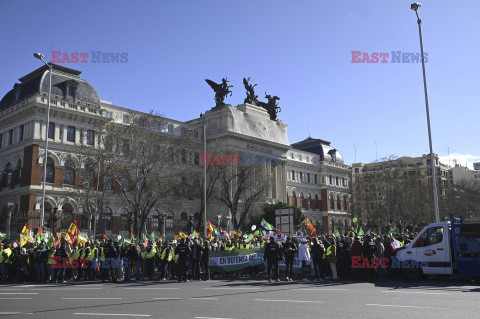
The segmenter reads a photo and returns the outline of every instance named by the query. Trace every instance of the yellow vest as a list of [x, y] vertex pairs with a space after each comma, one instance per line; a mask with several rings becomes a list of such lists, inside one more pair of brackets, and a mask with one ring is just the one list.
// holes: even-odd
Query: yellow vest
[[47, 261], [47, 264], [51, 264], [49, 265], [53, 264], [53, 259], [55, 254], [55, 250], [53, 251], [49, 254], [49, 257]]
[[162, 250], [161, 257], [162, 261], [165, 260], [167, 250], [169, 250], [169, 254], [167, 258], [167, 262], [170, 262], [172, 259], [172, 254], [171, 249], [166, 248]]
[[96, 251], [97, 253], [97, 249], [96, 247], [92, 249], [91, 249], [90, 253], [88, 257], [90, 261], [94, 261], [93, 260], [95, 257]]
[[[3, 251], [5, 254], [6, 252], [7, 258], [5, 262], [5, 264], [10, 264], [11, 262], [11, 260], [9, 258], [12, 253], [11, 249], [9, 248], [5, 249]], [[3, 260], [3, 253], [2, 255], [2, 262]]]

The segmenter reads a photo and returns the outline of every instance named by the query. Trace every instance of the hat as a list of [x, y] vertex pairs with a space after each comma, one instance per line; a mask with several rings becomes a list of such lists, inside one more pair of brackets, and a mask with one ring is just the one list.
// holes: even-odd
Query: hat
[[307, 241], [307, 239], [303, 238], [301, 240], [302, 243], [306, 243]]

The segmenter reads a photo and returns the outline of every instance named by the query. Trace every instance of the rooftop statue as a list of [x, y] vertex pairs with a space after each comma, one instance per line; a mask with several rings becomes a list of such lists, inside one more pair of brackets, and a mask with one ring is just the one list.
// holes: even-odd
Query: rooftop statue
[[244, 103], [247, 103], [253, 105], [258, 105], [258, 97], [259, 96], [255, 95], [254, 88], [257, 84], [249, 83], [250, 81], [250, 77], [248, 78], [243, 78], [243, 83], [246, 90], [247, 96], [244, 101]]
[[215, 93], [215, 99], [216, 107], [225, 106], [224, 99], [228, 96], [229, 92], [231, 97], [232, 93], [230, 90], [233, 86], [228, 85], [228, 81], [229, 82], [226, 78], [222, 78], [222, 83], [218, 84], [208, 79], [204, 79], [214, 91]]
[[266, 98], [268, 102], [266, 103], [262, 102], [258, 102], [262, 107], [266, 109], [269, 115], [271, 120], [276, 120], [277, 118], [277, 112], [281, 112], [281, 108], [278, 106], [278, 102], [277, 101], [281, 99], [277, 96], [273, 96], [269, 95], [265, 92], [265, 98]]

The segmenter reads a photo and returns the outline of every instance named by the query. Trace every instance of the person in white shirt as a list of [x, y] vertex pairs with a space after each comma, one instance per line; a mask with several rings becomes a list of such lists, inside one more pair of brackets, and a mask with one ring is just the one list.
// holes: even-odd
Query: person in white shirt
[[302, 239], [301, 243], [298, 250], [299, 256], [299, 260], [301, 261], [302, 265], [303, 277], [304, 275], [303, 281], [310, 281], [306, 278], [306, 274], [303, 270], [305, 267], [307, 263], [311, 258], [309, 249], [307, 245], [307, 241], [306, 239]]

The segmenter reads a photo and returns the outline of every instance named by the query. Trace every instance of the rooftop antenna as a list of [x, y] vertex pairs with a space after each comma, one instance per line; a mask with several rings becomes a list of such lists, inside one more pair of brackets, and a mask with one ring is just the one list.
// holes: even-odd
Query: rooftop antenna
[[357, 163], [357, 148], [355, 142], [354, 145], [354, 149], [355, 159], [355, 163]]
[[450, 150], [450, 149], [449, 145], [447, 145], [447, 152], [448, 156], [449, 166], [451, 166]]

